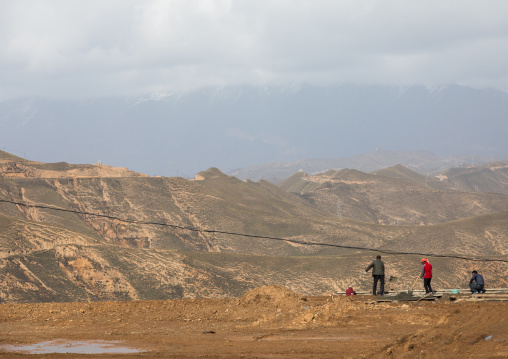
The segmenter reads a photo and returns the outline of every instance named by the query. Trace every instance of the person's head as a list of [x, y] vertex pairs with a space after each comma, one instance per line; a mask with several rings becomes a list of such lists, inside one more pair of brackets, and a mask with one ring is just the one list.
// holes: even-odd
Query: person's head
[[381, 259], [381, 255], [377, 255], [376, 259]]
[[477, 274], [478, 273], [475, 269], [474, 271], [473, 269], [472, 274]]
[[428, 259], [426, 258], [422, 258], [421, 261], [421, 263], [426, 264], [424, 263], [428, 263]]

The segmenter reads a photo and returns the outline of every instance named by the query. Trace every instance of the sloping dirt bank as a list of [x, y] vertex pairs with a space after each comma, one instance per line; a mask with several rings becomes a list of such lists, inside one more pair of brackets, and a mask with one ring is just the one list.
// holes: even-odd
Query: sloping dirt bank
[[34, 358], [28, 353], [6, 351], [6, 345], [32, 344], [59, 339], [71, 341], [115, 341], [122, 345], [146, 351], [126, 354], [38, 354], [36, 358], [129, 358], [134, 357], [157, 358], [421, 358], [508, 358], [508, 302], [482, 301], [471, 302], [442, 299], [434, 301], [377, 303], [372, 296], [303, 297], [287, 289], [276, 286], [266, 286], [251, 291], [241, 298], [223, 299], [194, 299], [159, 301], [21, 304], [0, 304], [0, 348], [0, 358]]

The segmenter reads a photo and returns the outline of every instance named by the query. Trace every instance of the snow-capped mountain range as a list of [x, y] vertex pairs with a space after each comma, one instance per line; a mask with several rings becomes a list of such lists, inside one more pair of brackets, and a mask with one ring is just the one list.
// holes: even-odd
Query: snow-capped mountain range
[[291, 163], [306, 158], [331, 159], [347, 158], [379, 149], [391, 151], [428, 151], [442, 157], [460, 154], [470, 157], [499, 159], [508, 157], [506, 142], [508, 131], [508, 93], [490, 89], [482, 90], [454, 85], [433, 89], [420, 86], [402, 87], [348, 85], [330, 87], [296, 86], [247, 86], [212, 88], [185, 92], [156, 93], [133, 98], [102, 98], [79, 100], [24, 98], [0, 102], [0, 147], [18, 155], [25, 154], [29, 159], [47, 162], [64, 160], [71, 163], [106, 163], [153, 175], [193, 177], [195, 173], [214, 166], [228, 173], [235, 169], [275, 162]]

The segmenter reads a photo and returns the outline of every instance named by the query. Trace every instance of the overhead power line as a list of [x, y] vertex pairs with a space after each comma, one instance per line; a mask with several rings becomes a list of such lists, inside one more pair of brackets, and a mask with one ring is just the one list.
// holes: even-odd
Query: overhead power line
[[418, 255], [427, 257], [460, 259], [469, 261], [488, 262], [499, 262], [508, 263], [508, 260], [502, 259], [483, 258], [483, 259], [470, 257], [461, 255], [449, 255], [428, 253], [396, 251], [393, 250], [336, 244], [298, 240], [294, 239], [249, 234], [209, 229], [187, 226], [166, 223], [138, 220], [123, 218], [105, 214], [87, 212], [40, 204], [32, 204], [5, 199], [0, 198], [0, 202], [33, 208], [47, 209], [78, 214], [105, 218], [134, 224], [162, 226], [177, 229], [203, 233], [212, 233], [254, 238], [280, 241], [302, 245], [329, 247], [337, 248], [369, 251], [387, 254], [400, 255]]

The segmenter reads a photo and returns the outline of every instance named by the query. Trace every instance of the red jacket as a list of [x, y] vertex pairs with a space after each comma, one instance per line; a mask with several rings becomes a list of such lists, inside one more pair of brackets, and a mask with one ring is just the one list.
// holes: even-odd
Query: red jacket
[[356, 292], [354, 291], [352, 287], [348, 287], [350, 288], [347, 288], [346, 293], [347, 296], [356, 295]]
[[432, 278], [432, 265], [428, 262], [423, 265], [421, 277], [424, 278]]

